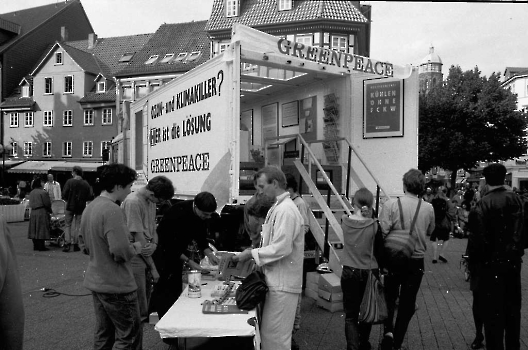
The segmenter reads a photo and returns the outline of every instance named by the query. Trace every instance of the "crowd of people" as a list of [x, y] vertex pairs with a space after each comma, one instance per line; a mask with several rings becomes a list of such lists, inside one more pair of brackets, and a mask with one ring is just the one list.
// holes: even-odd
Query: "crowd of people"
[[[345, 315], [344, 324], [347, 349], [372, 349], [369, 339], [372, 325], [359, 321], [359, 311], [370, 273], [383, 282], [388, 315], [383, 324], [382, 350], [400, 350], [410, 322], [416, 310], [416, 300], [424, 272], [424, 260], [428, 240], [432, 242], [433, 262], [448, 263], [445, 252], [450, 237], [461, 220], [469, 237], [467, 252], [470, 258], [471, 284], [476, 335], [470, 348], [479, 349], [486, 343], [487, 349], [520, 349], [521, 269], [528, 227], [524, 199], [504, 185], [506, 170], [501, 164], [490, 164], [483, 172], [485, 180], [477, 192], [467, 188], [448, 199], [446, 187], [426, 188], [425, 176], [417, 169], [410, 169], [402, 178], [404, 196], [386, 201], [376, 218], [373, 193], [365, 188], [357, 189], [352, 198], [353, 213], [342, 217], [344, 243], [341, 282]], [[210, 192], [201, 192], [191, 200], [181, 201], [167, 207], [159, 223], [156, 219], [156, 209], [173, 197], [176, 188], [167, 177], [157, 176], [149, 180], [146, 186], [133, 193], [131, 187], [136, 178], [136, 172], [123, 164], [110, 164], [103, 167], [98, 179], [100, 194], [95, 197], [82, 180], [82, 169], [74, 168], [63, 190], [49, 176], [47, 182], [39, 178], [31, 183], [30, 204], [32, 210], [28, 235], [37, 251], [44, 250], [52, 198], [65, 198], [68, 221], [67, 249], [81, 250], [90, 257], [83, 285], [92, 292], [95, 317], [94, 348], [142, 349], [143, 325], [152, 311], [163, 317], [182, 292], [182, 272], [185, 266], [202, 271], [200, 264], [188, 255], [191, 244], [213, 265], [220, 262], [208, 243], [208, 225], [218, 209], [215, 197]], [[298, 349], [292, 336], [300, 327], [300, 314], [305, 236], [309, 231], [309, 209], [299, 193], [296, 178], [274, 167], [264, 167], [254, 175], [255, 195], [245, 204], [242, 223], [249, 242], [248, 247], [233, 257], [234, 262], [252, 259], [264, 275], [269, 289], [262, 309], [260, 328], [262, 350]], [[389, 261], [384, 246], [385, 239], [394, 231], [400, 231], [411, 226], [415, 244], [410, 258], [395, 265]], [[19, 318], [2, 336], [19, 342], [23, 327], [23, 310], [15, 302], [13, 314]], [[3, 259], [15, 259], [9, 252], [9, 237], [1, 236], [7, 246], [0, 246]], [[2, 278], [15, 278], [0, 271]]]

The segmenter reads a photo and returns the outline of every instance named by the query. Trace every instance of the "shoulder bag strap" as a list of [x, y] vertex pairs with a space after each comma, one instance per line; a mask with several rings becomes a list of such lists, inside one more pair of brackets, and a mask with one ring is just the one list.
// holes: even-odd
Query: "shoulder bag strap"
[[419, 200], [417, 208], [411, 225], [410, 231], [410, 235], [412, 235], [414, 228], [419, 212], [419, 211], [421, 204], [422, 200], [421, 199], [417, 199]]
[[405, 230], [405, 228], [403, 214], [401, 202], [399, 197], [397, 198], [398, 204], [400, 217], [401, 227], [402, 230]]

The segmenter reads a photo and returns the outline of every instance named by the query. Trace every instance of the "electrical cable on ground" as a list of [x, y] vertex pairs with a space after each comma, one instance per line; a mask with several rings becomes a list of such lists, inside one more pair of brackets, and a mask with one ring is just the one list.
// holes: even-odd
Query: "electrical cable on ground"
[[41, 296], [45, 298], [49, 298], [56, 297], [61, 295], [77, 297], [88, 296], [92, 295], [91, 293], [87, 294], [71, 294], [59, 292], [51, 288], [41, 288], [40, 291], [45, 293]]

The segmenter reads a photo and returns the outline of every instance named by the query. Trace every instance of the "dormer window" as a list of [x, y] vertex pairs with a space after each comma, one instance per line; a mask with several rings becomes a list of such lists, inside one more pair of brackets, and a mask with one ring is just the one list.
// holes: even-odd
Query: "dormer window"
[[293, 6], [293, 0], [278, 0], [278, 10], [281, 11], [292, 10]]
[[22, 86], [22, 97], [30, 97], [30, 87], [29, 85], [26, 85]]
[[169, 53], [167, 54], [166, 54], [160, 62], [161, 63], [169, 63], [175, 55], [174, 53]]
[[102, 81], [97, 83], [97, 93], [104, 93], [106, 89], [105, 86], [106, 85], [105, 81]]
[[147, 61], [144, 63], [147, 65], [153, 64], [159, 57], [159, 55], [151, 55]]
[[58, 65], [62, 65], [63, 63], [63, 53], [61, 52], [56, 52], [55, 55], [55, 64]]
[[130, 61], [134, 55], [134, 53], [124, 53], [122, 57], [119, 60], [120, 63], [126, 63]]
[[182, 61], [187, 57], [188, 53], [184, 52], [185, 53], [179, 53], [177, 57], [174, 60], [174, 62], [180, 62]]
[[226, 0], [226, 17], [237, 17], [239, 14], [240, 0]]
[[191, 53], [187, 59], [188, 62], [189, 60], [189, 62], [197, 60], [201, 55], [201, 51], [194, 51], [196, 52], [191, 52]]

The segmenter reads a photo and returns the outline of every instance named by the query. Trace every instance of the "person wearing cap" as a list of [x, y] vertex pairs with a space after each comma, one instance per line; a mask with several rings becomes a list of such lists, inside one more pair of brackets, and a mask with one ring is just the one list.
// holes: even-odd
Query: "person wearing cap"
[[160, 278], [153, 291], [151, 303], [152, 311], [157, 311], [160, 319], [178, 298], [182, 291], [182, 271], [184, 264], [188, 264], [192, 270], [203, 270], [198, 263], [190, 259], [187, 255], [187, 246], [195, 241], [199, 250], [203, 252], [213, 264], [218, 264], [218, 259], [208, 245], [207, 238], [207, 222], [216, 210], [217, 206], [215, 197], [210, 192], [201, 192], [192, 200], [187, 200], [174, 204], [164, 215], [157, 229], [158, 237], [158, 246], [152, 257], [159, 272]]

